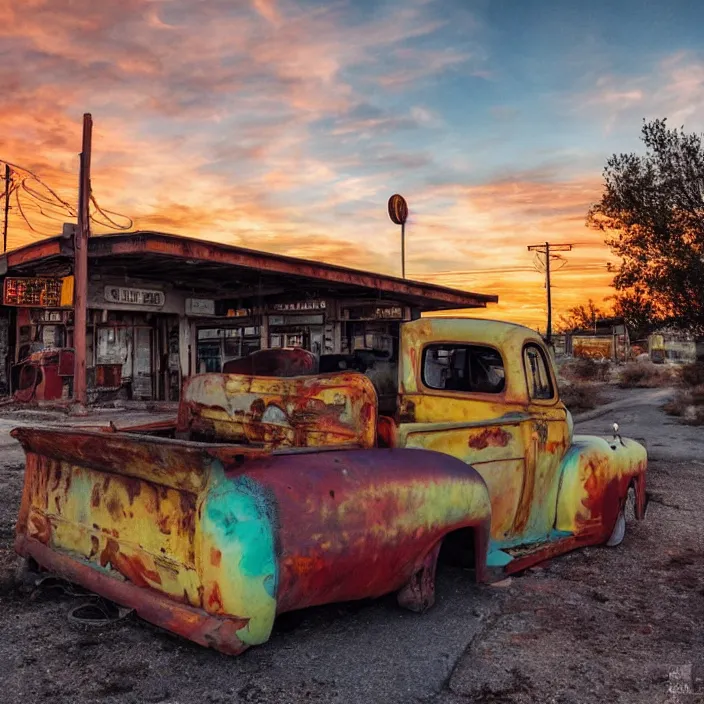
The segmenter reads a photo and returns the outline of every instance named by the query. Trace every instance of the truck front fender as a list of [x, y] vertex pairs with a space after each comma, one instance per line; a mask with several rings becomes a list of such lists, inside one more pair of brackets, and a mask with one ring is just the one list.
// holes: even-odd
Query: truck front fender
[[610, 534], [626, 497], [629, 486], [634, 485], [636, 492], [636, 518], [642, 518], [645, 510], [645, 473], [647, 465], [647, 453], [644, 447], [633, 440], [617, 438], [611, 441], [596, 436], [574, 436], [572, 444], [562, 462], [560, 483], [557, 500], [556, 521], [555, 527], [557, 531], [581, 535], [591, 534], [606, 539]]

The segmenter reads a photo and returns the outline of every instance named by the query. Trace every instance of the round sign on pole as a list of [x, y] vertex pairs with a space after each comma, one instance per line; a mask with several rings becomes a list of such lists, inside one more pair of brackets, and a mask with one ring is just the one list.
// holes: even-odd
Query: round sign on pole
[[394, 194], [389, 198], [388, 205], [388, 211], [390, 219], [397, 225], [404, 225], [408, 216], [408, 207], [404, 198], [398, 194]]

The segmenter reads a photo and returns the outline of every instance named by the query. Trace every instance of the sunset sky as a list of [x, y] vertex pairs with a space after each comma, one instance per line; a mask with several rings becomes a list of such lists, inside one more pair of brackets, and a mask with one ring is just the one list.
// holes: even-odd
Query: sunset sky
[[[704, 3], [642, 0], [439, 0], [310, 2], [299, 0], [0, 0], [0, 158], [32, 169], [69, 202], [74, 202], [82, 113], [91, 111], [94, 121], [93, 191], [101, 205], [133, 217], [136, 228], [155, 229], [391, 273], [400, 273], [399, 231], [386, 216], [386, 201], [394, 191], [406, 195], [411, 213], [407, 233], [407, 276], [500, 296], [501, 303], [481, 313], [544, 328], [545, 290], [525, 245], [543, 241], [577, 243], [564, 268], [554, 275], [555, 313], [591, 297], [601, 303], [609, 294], [608, 251], [584, 224], [587, 207], [599, 197], [602, 167], [609, 153], [636, 150], [642, 118], [668, 117], [672, 124], [700, 131], [704, 120]], [[60, 230], [59, 223], [42, 217], [29, 202], [27, 215], [38, 232], [28, 230], [13, 203], [8, 244], [13, 248]]]

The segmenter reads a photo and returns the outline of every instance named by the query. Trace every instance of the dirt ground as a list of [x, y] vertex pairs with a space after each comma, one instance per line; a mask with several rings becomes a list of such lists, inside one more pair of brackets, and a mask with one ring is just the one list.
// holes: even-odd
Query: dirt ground
[[[0, 700], [9, 704], [104, 702], [108, 704], [243, 702], [262, 704], [272, 702], [421, 702], [431, 704], [549, 702], [704, 703], [704, 429], [677, 425], [659, 410], [663, 394], [632, 394], [577, 424], [577, 432], [607, 433], [615, 419], [625, 435], [645, 439], [651, 456], [648, 479], [652, 498], [646, 522], [630, 525], [624, 544], [617, 548], [587, 548], [557, 558], [499, 586], [476, 586], [462, 570], [443, 569], [438, 576], [438, 604], [422, 617], [399, 610], [393, 598], [312, 609], [280, 619], [269, 643], [231, 659], [178, 639], [131, 618], [104, 632], [84, 632], [70, 626], [66, 612], [82, 598], [44, 589], [28, 596], [15, 590], [12, 580], [14, 523], [21, 489], [23, 455], [11, 440], [0, 439]], [[2, 418], [0, 433], [11, 420]]]

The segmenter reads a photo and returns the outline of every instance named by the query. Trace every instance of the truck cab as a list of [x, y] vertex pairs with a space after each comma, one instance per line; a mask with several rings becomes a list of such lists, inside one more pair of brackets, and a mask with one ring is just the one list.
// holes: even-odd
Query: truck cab
[[461, 459], [480, 473], [488, 487], [492, 506], [491, 538], [495, 546], [505, 547], [548, 540], [555, 529], [555, 514], [562, 461], [572, 443], [573, 431], [571, 416], [560, 400], [554, 366], [541, 337], [525, 327], [500, 322], [479, 320], [423, 319], [405, 325], [403, 329], [399, 378], [398, 422], [393, 440], [395, 446], [440, 450]]

